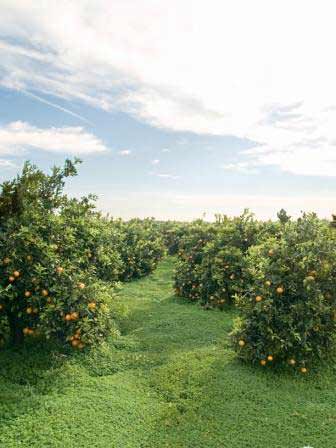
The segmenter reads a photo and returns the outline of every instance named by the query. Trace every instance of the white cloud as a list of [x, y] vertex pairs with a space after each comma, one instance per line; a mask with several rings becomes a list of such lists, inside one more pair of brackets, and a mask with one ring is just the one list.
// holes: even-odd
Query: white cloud
[[82, 127], [38, 128], [25, 122], [17, 121], [0, 127], [0, 154], [6, 154], [17, 155], [30, 148], [36, 148], [51, 152], [56, 152], [72, 154], [85, 154], [102, 152], [108, 150], [102, 141], [92, 134], [85, 131]]
[[121, 150], [117, 153], [122, 156], [127, 156], [131, 154], [131, 150], [125, 149], [123, 150]]
[[257, 164], [256, 163], [242, 162], [234, 162], [236, 163], [231, 163], [225, 164], [222, 166], [225, 171], [235, 172], [237, 173], [250, 175], [253, 174], [258, 174], [259, 171], [256, 168]]
[[162, 173], [150, 172], [149, 174], [156, 177], [164, 179], [172, 180], [176, 180], [180, 178], [180, 176], [175, 175], [168, 173]]
[[161, 162], [160, 161], [159, 159], [155, 159], [151, 161], [151, 164], [153, 165], [157, 165]]
[[[257, 142], [255, 148], [247, 154], [241, 155], [241, 163], [264, 166], [273, 165], [292, 174], [336, 176], [336, 91], [334, 87], [336, 68], [334, 55], [336, 3], [332, 0], [292, 1], [261, 0], [257, 2], [218, 0], [204, 2], [172, 0], [168, 3], [151, 0], [101, 0], [91, 3], [84, 0], [48, 2], [40, 0], [2, 0], [0, 8], [0, 29], [3, 36], [12, 38], [11, 43], [3, 41], [0, 47], [2, 85], [51, 94], [66, 99], [76, 99], [106, 110], [119, 109], [132, 114], [156, 126], [173, 130], [236, 136]], [[13, 44], [14, 39], [22, 44]]]
[[168, 148], [163, 148], [162, 151], [164, 153], [169, 153], [170, 151], [170, 149]]
[[329, 195], [313, 196], [308, 198], [304, 196], [295, 196], [239, 195], [213, 195], [209, 194], [197, 195], [183, 195], [172, 192], [124, 192], [111, 190], [99, 196], [98, 206], [105, 212], [110, 212], [115, 216], [120, 216], [127, 219], [136, 216], [140, 217], [153, 216], [159, 219], [170, 219], [191, 220], [201, 218], [205, 212], [206, 220], [214, 220], [215, 214], [222, 213], [231, 216], [238, 216], [246, 206], [260, 219], [276, 219], [276, 213], [284, 207], [291, 216], [298, 217], [301, 210], [317, 212], [322, 217], [330, 218], [332, 211], [336, 209], [336, 198]]
[[14, 163], [10, 160], [4, 159], [0, 159], [0, 167], [3, 168], [14, 168], [16, 167]]

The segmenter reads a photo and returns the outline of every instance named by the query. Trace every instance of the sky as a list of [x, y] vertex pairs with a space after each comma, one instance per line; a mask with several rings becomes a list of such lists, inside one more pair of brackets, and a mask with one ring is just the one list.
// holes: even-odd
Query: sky
[[15, 176], [27, 159], [46, 170], [70, 157], [79, 157], [83, 160], [79, 176], [68, 183], [67, 192], [75, 196], [98, 194], [98, 209], [123, 218], [152, 216], [161, 219], [189, 220], [202, 217], [211, 220], [216, 212], [235, 216], [248, 207], [261, 219], [275, 218], [277, 210], [284, 208], [294, 217], [302, 211], [314, 211], [324, 218], [336, 211], [336, 61], [334, 56], [336, 3], [330, 0], [208, 0], [75, 0], [0, 0], [0, 182]]

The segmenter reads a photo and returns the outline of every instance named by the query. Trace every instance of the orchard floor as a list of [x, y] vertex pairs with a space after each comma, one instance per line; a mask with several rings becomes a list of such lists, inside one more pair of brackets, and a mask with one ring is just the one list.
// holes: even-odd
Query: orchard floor
[[269, 448], [332, 448], [336, 446], [336, 368], [322, 374], [311, 374], [306, 377], [274, 372], [260, 368], [254, 369], [237, 362], [228, 344], [228, 333], [232, 325], [233, 312], [204, 311], [199, 307], [174, 298], [172, 288], [173, 259], [166, 259], [160, 265], [157, 271], [148, 278], [124, 285], [120, 298], [129, 306], [130, 314], [123, 324], [121, 337], [90, 353], [67, 354], [29, 346], [20, 352], [5, 350], [0, 353], [0, 448], [45, 448], [49, 447], [72, 448], [90, 447], [123, 448], [167, 447], [172, 448]]

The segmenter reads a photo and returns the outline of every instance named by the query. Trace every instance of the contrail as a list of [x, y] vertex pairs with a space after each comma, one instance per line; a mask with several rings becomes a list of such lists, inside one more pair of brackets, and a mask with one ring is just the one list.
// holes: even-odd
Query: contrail
[[30, 92], [23, 89], [18, 89], [25, 95], [31, 97], [42, 103], [46, 104], [54, 108], [64, 112], [85, 122], [91, 125], [95, 125], [92, 122], [78, 114], [57, 104], [51, 102]]

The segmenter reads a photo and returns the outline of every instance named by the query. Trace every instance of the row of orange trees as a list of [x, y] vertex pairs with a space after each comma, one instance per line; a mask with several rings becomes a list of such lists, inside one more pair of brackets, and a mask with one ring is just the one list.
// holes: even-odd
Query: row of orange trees
[[220, 216], [215, 224], [200, 222], [192, 223], [179, 243], [178, 261], [175, 276], [175, 289], [177, 294], [190, 300], [200, 302], [205, 308], [236, 306], [240, 312], [231, 335], [232, 345], [241, 359], [264, 366], [289, 366], [305, 373], [314, 364], [335, 354], [336, 337], [336, 237], [334, 228], [314, 214], [304, 214], [294, 222], [282, 211], [277, 222], [259, 222], [247, 211], [240, 217], [232, 219]]
[[67, 160], [63, 168], [55, 167], [49, 176], [33, 165], [26, 163], [21, 174], [14, 179], [2, 184], [0, 196], [0, 343], [8, 339], [14, 344], [21, 344], [25, 337], [57, 338], [81, 349], [102, 339], [115, 327], [117, 308], [114, 304], [114, 287], [117, 283], [146, 275], [154, 270], [164, 251], [163, 241], [158, 229], [151, 220], [140, 221], [136, 220], [125, 222], [102, 217], [95, 209], [93, 195], [79, 199], [68, 198], [63, 189], [67, 178], [77, 174], [77, 161]]

